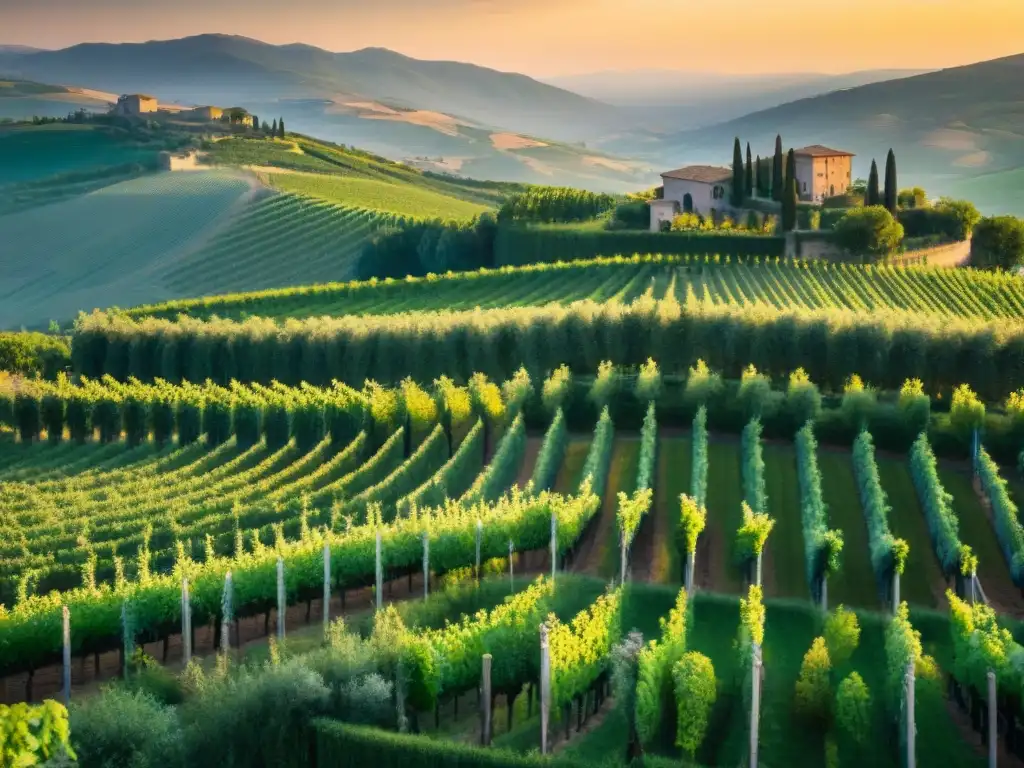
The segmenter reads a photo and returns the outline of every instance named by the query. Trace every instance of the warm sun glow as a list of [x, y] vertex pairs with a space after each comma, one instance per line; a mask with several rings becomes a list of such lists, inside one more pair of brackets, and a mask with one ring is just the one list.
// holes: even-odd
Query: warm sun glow
[[769, 4], [753, 0], [717, 3], [676, 0], [528, 0], [390, 0], [384, 4], [354, 0], [294, 0], [286, 4], [267, 0], [181, 0], [170, 13], [164, 4], [118, 0], [5, 0], [0, 7], [0, 42], [61, 48], [84, 40], [137, 41], [171, 38], [215, 31], [229, 32], [275, 43], [302, 42], [337, 51], [380, 45], [420, 58], [454, 59], [538, 76], [618, 69], [649, 68], [730, 72], [837, 72], [892, 67], [939, 68], [1019, 53], [1024, 46], [1024, 3], [1014, 0], [876, 0], [778, 0]]

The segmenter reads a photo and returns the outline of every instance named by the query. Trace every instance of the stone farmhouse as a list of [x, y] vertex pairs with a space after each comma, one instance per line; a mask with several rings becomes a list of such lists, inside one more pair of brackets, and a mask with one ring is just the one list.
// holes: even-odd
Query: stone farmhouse
[[[712, 212], [737, 213], [729, 201], [733, 171], [729, 167], [693, 165], [662, 173], [663, 198], [650, 201], [650, 231], [659, 231], [665, 222], [671, 222], [674, 216], [682, 212], [693, 212], [707, 215]], [[812, 145], [794, 151], [798, 194], [801, 200], [818, 203], [827, 197], [845, 194], [852, 182], [852, 162], [853, 154], [819, 145]]]
[[220, 120], [224, 112], [222, 108], [214, 106], [199, 106], [187, 111], [186, 116], [190, 119], [205, 121], [210, 122]]
[[158, 102], [155, 97], [143, 94], [126, 94], [119, 97], [117, 102], [112, 111], [116, 114], [127, 116], [138, 116], [143, 114], [156, 113], [158, 110]]

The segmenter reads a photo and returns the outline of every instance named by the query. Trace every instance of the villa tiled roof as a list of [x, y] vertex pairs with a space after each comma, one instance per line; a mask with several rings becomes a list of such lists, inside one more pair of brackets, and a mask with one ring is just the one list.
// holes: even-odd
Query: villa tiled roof
[[700, 165], [693, 165], [662, 173], [662, 178], [667, 178], [711, 184], [729, 180], [732, 176], [732, 170], [728, 168]]
[[853, 157], [853, 153], [829, 148], [822, 145], [811, 145], [806, 147], [794, 150], [795, 155], [815, 157], [848, 156]]

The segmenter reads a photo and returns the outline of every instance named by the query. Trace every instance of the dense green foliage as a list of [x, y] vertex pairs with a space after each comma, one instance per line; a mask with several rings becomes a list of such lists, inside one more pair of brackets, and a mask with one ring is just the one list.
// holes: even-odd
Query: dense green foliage
[[1024, 588], [1024, 530], [1019, 519], [1018, 508], [1011, 497], [1006, 481], [1000, 474], [999, 467], [982, 447], [979, 453], [977, 469], [981, 487], [991, 506], [992, 510], [994, 528], [1007, 565], [1010, 570], [1014, 584]]
[[499, 266], [561, 261], [570, 261], [623, 254], [708, 255], [730, 255], [734, 257], [781, 257], [784, 252], [784, 238], [766, 235], [736, 234], [713, 231], [657, 233], [622, 230], [615, 231], [567, 226], [508, 226], [499, 228], [495, 243], [495, 264]]
[[70, 365], [70, 344], [62, 337], [48, 335], [40, 333], [0, 333], [0, 371], [30, 376], [38, 375], [48, 379], [54, 378], [58, 372], [67, 369]]
[[655, 741], [662, 723], [664, 709], [669, 706], [674, 694], [673, 675], [676, 664], [682, 659], [687, 647], [687, 593], [681, 589], [667, 619], [659, 618], [660, 636], [659, 640], [652, 640], [639, 651], [638, 660], [635, 709], [637, 731], [641, 744], [648, 747]]
[[975, 227], [972, 235], [970, 260], [972, 266], [991, 269], [998, 268], [1006, 270], [1021, 266], [1024, 262], [1024, 220], [1009, 216], [999, 216], [982, 219]]
[[905, 237], [912, 238], [935, 236], [952, 241], [962, 241], [971, 237], [974, 227], [981, 220], [981, 215], [970, 201], [941, 198], [930, 206], [903, 208], [896, 213], [897, 219], [904, 228]]
[[590, 192], [585, 190], [563, 187], [532, 187], [526, 191], [510, 196], [502, 205], [498, 213], [499, 221], [539, 222], [544, 223], [581, 221], [593, 218], [613, 208], [617, 200], [610, 195]]
[[890, 510], [886, 494], [882, 488], [875, 459], [874, 446], [870, 433], [864, 431], [855, 439], [853, 451], [853, 465], [862, 507], [867, 526], [871, 560], [881, 593], [886, 593], [894, 575], [903, 572], [909, 548], [905, 541], [896, 538], [890, 533], [888, 517]]
[[875, 206], [851, 209], [836, 224], [833, 230], [833, 238], [837, 245], [850, 254], [875, 258], [882, 258], [895, 251], [903, 239], [904, 234], [902, 226], [884, 206]]
[[910, 453], [911, 472], [919, 501], [929, 528], [934, 550], [945, 576], [949, 578], [959, 574], [961, 569], [962, 544], [959, 537], [959, 521], [952, 506], [953, 498], [943, 487], [938, 473], [936, 459], [927, 438], [923, 432], [912, 446]]
[[698, 408], [692, 424], [692, 454], [690, 495], [699, 507], [703, 508], [706, 504], [708, 476], [708, 442], [707, 419], [707, 407], [702, 405]]
[[817, 460], [817, 445], [811, 424], [807, 424], [797, 433], [795, 441], [800, 492], [801, 513], [808, 587], [813, 598], [820, 599], [821, 580], [839, 570], [843, 540], [841, 531], [829, 529], [827, 509], [823, 499], [821, 474]]
[[764, 475], [765, 469], [761, 439], [762, 428], [759, 420], [755, 418], [751, 420], [743, 430], [741, 443], [742, 453], [742, 476], [744, 500], [754, 513], [764, 513], [767, 509], [767, 500], [765, 479]]
[[494, 241], [497, 229], [493, 215], [484, 214], [469, 222], [448, 222], [437, 220], [403, 222], [395, 227], [382, 229], [368, 239], [362, 249], [356, 273], [359, 279], [382, 278], [399, 278], [475, 270], [494, 266]]
[[712, 709], [717, 698], [717, 683], [713, 665], [709, 658], [697, 652], [687, 652], [672, 668], [678, 718], [676, 744], [693, 758], [706, 733]]

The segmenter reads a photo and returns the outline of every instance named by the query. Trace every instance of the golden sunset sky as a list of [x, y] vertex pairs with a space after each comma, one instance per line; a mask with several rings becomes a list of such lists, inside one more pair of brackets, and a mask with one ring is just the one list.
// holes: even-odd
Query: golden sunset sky
[[371, 46], [387, 47], [417, 58], [458, 60], [537, 76], [648, 68], [743, 73], [770, 72], [841, 72], [879, 68], [940, 68], [1024, 52], [1024, 0], [620, 0], [174, 0], [0, 0], [0, 43], [58, 48], [86, 41], [133, 42], [215, 32], [243, 35], [274, 43], [302, 42], [339, 52]]

